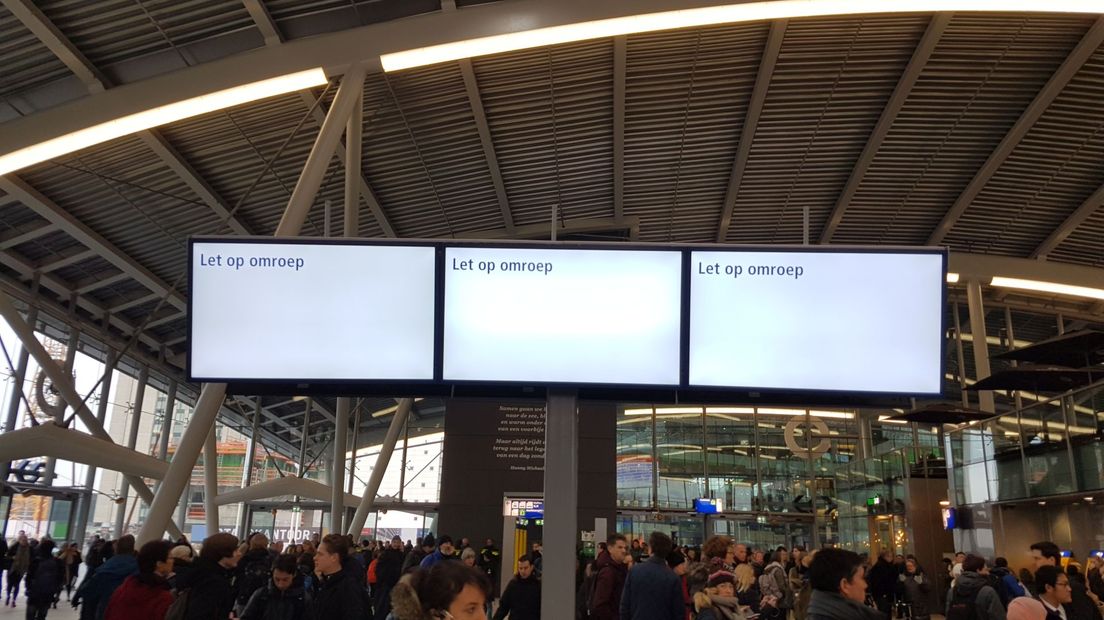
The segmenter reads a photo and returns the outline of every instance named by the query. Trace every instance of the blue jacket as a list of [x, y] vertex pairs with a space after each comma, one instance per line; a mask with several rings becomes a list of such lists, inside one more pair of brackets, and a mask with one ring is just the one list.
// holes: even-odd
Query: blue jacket
[[114, 556], [101, 566], [89, 577], [82, 584], [78, 592], [82, 607], [80, 616], [81, 620], [103, 620], [108, 603], [112, 595], [128, 576], [138, 574], [138, 568], [136, 556], [127, 554]]
[[421, 561], [420, 566], [421, 569], [426, 570], [430, 569], [432, 566], [441, 561], [455, 559], [454, 556], [445, 556], [439, 548], [431, 554], [427, 556]]
[[680, 578], [668, 567], [666, 559], [654, 555], [647, 560], [635, 566], [628, 572], [621, 598], [619, 620], [683, 620], [686, 616], [686, 607]]

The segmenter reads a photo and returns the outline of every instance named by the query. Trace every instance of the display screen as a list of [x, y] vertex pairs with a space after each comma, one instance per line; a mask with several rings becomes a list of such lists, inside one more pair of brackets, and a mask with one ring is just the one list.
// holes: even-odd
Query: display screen
[[680, 375], [681, 283], [682, 252], [674, 250], [586, 249], [560, 248], [500, 248], [482, 247], [446, 247], [444, 261], [443, 380], [450, 381], [603, 384], [678, 385]]
[[799, 390], [922, 395], [939, 395], [942, 383], [945, 254], [933, 250], [902, 253], [870, 251], [805, 252], [721, 251], [690, 251], [689, 386], [765, 390]]
[[694, 512], [701, 514], [714, 514], [723, 513], [723, 500], [718, 498], [714, 499], [708, 498], [700, 498], [694, 500]]
[[944, 530], [951, 530], [956, 528], [957, 515], [956, 514], [956, 509], [952, 507], [943, 507], [941, 510]]
[[436, 248], [430, 246], [208, 241], [195, 240], [191, 248], [189, 373], [191, 380], [246, 381], [341, 381], [434, 380]]

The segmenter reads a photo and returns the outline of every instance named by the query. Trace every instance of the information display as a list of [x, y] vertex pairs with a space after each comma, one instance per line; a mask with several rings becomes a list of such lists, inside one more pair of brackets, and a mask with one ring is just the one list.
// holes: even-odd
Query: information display
[[660, 385], [675, 386], [680, 378], [681, 280], [682, 253], [677, 250], [648, 250], [536, 248], [446, 247], [444, 261], [443, 380], [453, 381]]
[[944, 254], [935, 251], [906, 253], [846, 251], [816, 252], [743, 251], [690, 251], [689, 387], [715, 387], [757, 390], [803, 390], [895, 394], [940, 394], [943, 379], [942, 340]]
[[192, 242], [190, 272], [190, 328], [189, 373], [192, 380], [241, 381], [337, 381], [434, 380], [436, 248], [429, 246], [208, 241]]

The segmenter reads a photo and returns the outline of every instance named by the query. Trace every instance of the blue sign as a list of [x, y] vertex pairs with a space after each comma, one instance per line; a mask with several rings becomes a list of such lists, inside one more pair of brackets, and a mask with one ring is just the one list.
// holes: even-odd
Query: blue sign
[[700, 514], [717, 514], [723, 512], [723, 506], [721, 500], [713, 498], [699, 498], [694, 500], [694, 511]]

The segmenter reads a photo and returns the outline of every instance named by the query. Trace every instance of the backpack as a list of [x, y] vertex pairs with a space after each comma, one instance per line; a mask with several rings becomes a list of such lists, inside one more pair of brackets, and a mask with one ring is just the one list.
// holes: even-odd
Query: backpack
[[607, 567], [602, 567], [584, 580], [583, 587], [586, 604], [586, 617], [593, 616], [595, 609], [595, 596], [598, 580], [602, 570], [606, 570]]
[[1012, 593], [1009, 588], [1008, 584], [1004, 578], [1012, 573], [1006, 570], [996, 569], [992, 573], [993, 581], [992, 586], [998, 594], [1002, 606], [1006, 609], [1013, 598]]
[[367, 583], [370, 585], [374, 585], [378, 582], [377, 571], [378, 559], [373, 559], [371, 563], [369, 564], [367, 572]]
[[191, 589], [186, 589], [177, 592], [173, 601], [167, 609], [164, 620], [185, 620]]
[[792, 609], [794, 606], [794, 594], [792, 589], [789, 584], [789, 580], [784, 568], [776, 566], [770, 571], [770, 573], [783, 597], [778, 601], [777, 607], [781, 609]]
[[271, 575], [270, 562], [254, 560], [244, 566], [243, 572], [239, 575], [235, 584], [237, 591], [235, 611], [239, 613], [249, 599], [256, 590], [267, 585]]
[[960, 596], [957, 591], [952, 590], [952, 599], [948, 607], [948, 611], [945, 620], [978, 620], [978, 614], [975, 600], [976, 596], [968, 599]]

